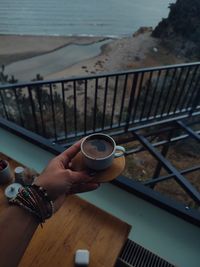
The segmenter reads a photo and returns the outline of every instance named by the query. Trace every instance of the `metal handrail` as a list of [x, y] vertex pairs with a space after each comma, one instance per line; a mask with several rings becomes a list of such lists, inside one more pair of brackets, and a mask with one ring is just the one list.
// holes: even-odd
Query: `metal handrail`
[[9, 89], [17, 87], [19, 88], [27, 86], [46, 85], [50, 83], [71, 82], [75, 80], [88, 80], [96, 78], [100, 78], [111, 77], [122, 75], [137, 73], [141, 73], [146, 72], [164, 70], [178, 68], [190, 67], [199, 66], [200, 62], [191, 62], [193, 63], [188, 63], [176, 64], [161, 66], [143, 68], [133, 69], [126, 71], [107, 72], [105, 73], [86, 76], [80, 76], [62, 79], [52, 79], [45, 81], [39, 81], [25, 82], [21, 83], [13, 84], [0, 85], [0, 90], [3, 89]]
[[189, 117], [193, 114], [200, 112], [200, 62], [183, 64], [139, 69], [113, 73], [79, 77], [73, 77], [65, 79], [46, 81], [38, 81], [26, 83], [2, 85], [0, 87], [0, 111], [2, 117], [55, 142], [62, 140], [70, 141], [69, 139], [86, 135], [93, 132], [108, 131], [112, 134], [112, 130], [116, 132], [117, 129], [123, 132], [131, 131], [134, 126], [140, 127], [147, 125], [154, 125], [156, 121], [171, 120], [177, 120], [180, 116]]

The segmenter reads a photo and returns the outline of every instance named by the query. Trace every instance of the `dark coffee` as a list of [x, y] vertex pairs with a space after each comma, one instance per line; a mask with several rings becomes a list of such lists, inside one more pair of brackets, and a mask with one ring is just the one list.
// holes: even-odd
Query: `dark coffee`
[[104, 158], [112, 154], [114, 148], [112, 143], [108, 140], [104, 139], [105, 138], [95, 136], [94, 138], [90, 138], [83, 143], [83, 150], [87, 156], [91, 157], [92, 158], [97, 159]]

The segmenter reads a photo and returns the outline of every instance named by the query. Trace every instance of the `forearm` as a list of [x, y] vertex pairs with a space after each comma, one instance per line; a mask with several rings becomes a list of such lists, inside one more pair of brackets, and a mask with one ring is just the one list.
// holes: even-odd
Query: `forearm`
[[32, 214], [19, 207], [15, 206], [11, 206], [6, 209], [2, 214], [1, 212], [0, 221], [0, 259], [1, 267], [16, 267], [18, 264], [26, 248], [38, 226], [38, 222]]
[[[70, 167], [71, 160], [76, 156], [80, 149], [81, 141], [69, 148], [51, 161], [42, 174], [35, 179], [34, 184], [30, 186], [20, 189], [16, 197], [10, 201], [15, 206], [11, 206], [6, 210], [0, 214], [0, 267], [16, 267], [18, 264], [38, 225], [36, 218], [41, 222], [43, 222], [52, 216], [61, 206], [65, 199], [66, 195], [94, 190], [98, 188], [99, 184], [95, 182], [92, 182], [93, 177], [89, 176], [85, 170], [81, 171], [73, 171]], [[32, 214], [20, 207], [20, 205], [34, 213], [35, 217]]]

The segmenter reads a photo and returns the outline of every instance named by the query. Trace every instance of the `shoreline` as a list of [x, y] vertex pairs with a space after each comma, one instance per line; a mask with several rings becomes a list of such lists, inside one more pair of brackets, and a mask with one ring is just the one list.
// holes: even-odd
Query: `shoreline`
[[50, 35], [30, 34], [14, 34], [8, 33], [10, 34], [0, 33], [0, 37], [3, 36], [9, 36], [18, 37], [16, 36], [25, 37], [45, 37], [49, 38], [47, 37], [69, 38], [73, 37], [78, 38], [110, 38], [116, 39], [121, 38], [128, 37], [132, 36], [132, 33], [128, 34], [114, 35], [103, 35], [85, 34], [77, 34], [59, 35], [58, 34]]
[[31, 35], [27, 36], [17, 35], [0, 35], [0, 65], [7, 65], [17, 61], [31, 58], [37, 56], [53, 52], [62, 48], [69, 45], [88, 45], [100, 42], [109, 38], [104, 37], [100, 36], [96, 37], [84, 37], [78, 36], [80, 37], [74, 36], [69, 37], [63, 36], [37, 36]]
[[[42, 68], [40, 68], [40, 74], [46, 79], [55, 79], [78, 76], [82, 76], [106, 73], [106, 72], [125, 71], [131, 69], [149, 67], [182, 63], [187, 61], [187, 59], [178, 57], [164, 47], [159, 39], [154, 38], [151, 36], [152, 28], [145, 27], [141, 27], [138, 31], [129, 36], [116, 38], [109, 38], [101, 36], [95, 37], [87, 36], [55, 36], [15, 35], [0, 35], [0, 66], [5, 65], [7, 69], [11, 65], [20, 63], [27, 60], [27, 65], [29, 65], [31, 59], [38, 59], [43, 56], [46, 55], [53, 59], [53, 53], [60, 51], [67, 46], [91, 46], [105, 40], [110, 40], [110, 42], [101, 46], [99, 53], [95, 55], [91, 53], [91, 57], [81, 60], [77, 62], [77, 59], [68, 66], [61, 69], [42, 73]], [[33, 69], [33, 77], [38, 73], [34, 73], [35, 69]], [[10, 75], [15, 75], [15, 73], [7, 73]], [[51, 65], [55, 63], [52, 59]], [[19, 82], [24, 81], [19, 79]], [[75, 52], [75, 57], [77, 56]]]

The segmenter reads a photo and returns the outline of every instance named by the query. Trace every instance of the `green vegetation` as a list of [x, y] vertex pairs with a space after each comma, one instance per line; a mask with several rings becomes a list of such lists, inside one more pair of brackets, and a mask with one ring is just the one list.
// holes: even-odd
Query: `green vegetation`
[[0, 84], [6, 84], [8, 83], [13, 84], [19, 82], [17, 81], [19, 80], [15, 79], [14, 75], [10, 75], [12, 76], [10, 78], [8, 74], [7, 76], [5, 73], [5, 66], [3, 65], [1, 66], [0, 75]]
[[200, 43], [200, 0], [177, 0], [177, 2], [169, 5], [170, 12], [168, 18], [162, 20], [155, 29], [152, 34], [155, 37], [157, 37], [169, 42], [171, 41], [171, 47], [175, 47], [176, 51], [181, 50], [183, 54], [189, 57], [200, 57], [200, 53], [199, 49]]

